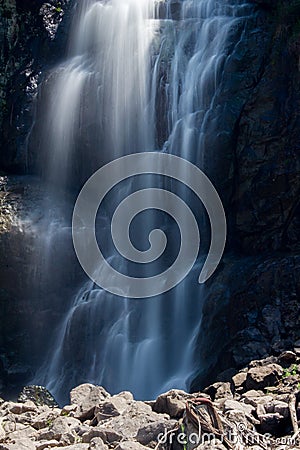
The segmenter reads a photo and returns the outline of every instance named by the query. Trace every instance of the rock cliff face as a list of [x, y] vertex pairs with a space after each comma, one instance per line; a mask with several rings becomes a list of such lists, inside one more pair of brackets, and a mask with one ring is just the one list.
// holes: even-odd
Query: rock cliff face
[[[0, 167], [0, 321], [0, 389], [6, 391], [15, 385], [21, 385], [32, 376], [38, 350], [33, 342], [45, 342], [45, 315], [51, 316], [51, 307], [55, 301], [51, 293], [54, 286], [44, 286], [43, 292], [35, 292], [32, 288], [32, 279], [41, 277], [41, 267], [37, 267], [38, 239], [42, 232], [45, 195], [38, 179], [26, 174], [33, 173], [34, 160], [27, 151], [27, 137], [34, 118], [34, 101], [44, 72], [63, 56], [66, 43], [66, 36], [64, 24], [68, 23], [67, 1], [56, 2], [3, 0], [0, 5]], [[53, 318], [55, 324], [61, 306], [57, 306]], [[40, 300], [48, 298], [49, 303]]]
[[[67, 300], [71, 297], [70, 289], [80, 278], [80, 271], [75, 272], [79, 267], [74, 254], [70, 230], [64, 227], [63, 221], [56, 225], [63, 231], [53, 247], [53, 256], [50, 262], [41, 258], [40, 253], [45, 245], [51, 245], [51, 241], [44, 240], [48, 230], [45, 220], [45, 203], [47, 199], [47, 193], [37, 177], [29, 176], [11, 176], [0, 176], [0, 315], [0, 391], [8, 393], [32, 379], [34, 372], [40, 363], [46, 344], [49, 340], [49, 331], [55, 327], [68, 306]], [[64, 202], [55, 213], [57, 217], [62, 217], [61, 211], [67, 211], [71, 203], [70, 199], [67, 206]], [[70, 278], [65, 279], [66, 273], [61, 269], [71, 262], [74, 271], [68, 272]], [[50, 279], [47, 275], [50, 266], [54, 261], [56, 269], [55, 276]], [[57, 253], [60, 247], [61, 252]]]
[[[231, 368], [241, 367], [252, 359], [278, 353], [290, 347], [300, 335], [300, 203], [300, 31], [299, 27], [300, 13], [299, 2], [252, 0], [256, 12], [243, 30], [237, 30], [241, 35], [226, 63], [219, 94], [220, 104], [210, 122], [217, 123], [220, 133], [216, 135], [213, 154], [206, 155], [205, 169], [218, 188], [225, 206], [229, 225], [227, 254], [216, 275], [207, 286], [201, 334], [199, 338], [199, 363], [207, 367], [196, 375], [191, 387], [198, 390], [206, 382], [215, 380], [218, 374]], [[52, 2], [4, 0], [1, 4], [0, 43], [0, 99], [1, 105], [0, 120], [1, 140], [0, 171], [23, 174], [35, 171], [36, 155], [34, 151], [28, 152], [26, 138], [34, 117], [34, 98], [45, 70], [63, 55], [65, 44], [64, 23], [68, 23], [68, 15], [64, 8], [65, 2]], [[32, 299], [23, 287], [24, 274], [30, 276], [27, 260], [22, 261], [23, 253], [33, 253], [32, 235], [26, 240], [23, 234], [6, 222], [10, 213], [0, 213], [1, 239], [1, 274], [5, 284], [0, 294], [1, 302], [1, 328], [0, 351], [5, 367], [1, 369], [7, 384], [12, 383], [14, 376], [24, 378], [27, 369], [16, 367], [20, 356], [16, 349], [28, 354], [30, 347], [29, 335], [22, 327], [26, 314], [35, 312]], [[27, 183], [19, 179], [17, 190], [18, 201], [37, 211], [39, 207], [26, 202]], [[12, 198], [3, 208], [15, 208]], [[56, 35], [56, 26], [63, 20]], [[11, 349], [7, 360], [7, 346]]]
[[216, 145], [215, 165], [210, 173], [223, 196], [229, 223], [229, 248], [231, 252], [223, 261], [218, 273], [207, 289], [201, 335], [199, 339], [199, 359], [211, 364], [194, 379], [193, 388], [198, 388], [208, 377], [212, 380], [221, 372], [232, 367], [240, 367], [252, 358], [273, 354], [291, 346], [292, 339], [300, 336], [299, 268], [300, 206], [299, 202], [300, 168], [299, 111], [300, 107], [299, 30], [296, 22], [300, 16], [299, 3], [257, 1], [257, 13], [235, 49], [225, 68], [224, 81], [220, 89], [224, 94], [222, 107], [227, 111], [225, 122], [219, 125], [225, 136], [220, 146]]
[[64, 16], [64, 22], [68, 22], [68, 14], [64, 15], [64, 6], [69, 2], [65, 0], [60, 2], [55, 0], [47, 3], [39, 0], [2, 0], [0, 7], [0, 42], [1, 46], [0, 55], [0, 122], [1, 144], [0, 165], [2, 169], [15, 173], [27, 173], [31, 171], [35, 161], [31, 159], [27, 151], [27, 136], [34, 119], [34, 99], [43, 76], [43, 72], [59, 58], [63, 56], [66, 36], [63, 27], [60, 28], [59, 37], [55, 38], [57, 28]]

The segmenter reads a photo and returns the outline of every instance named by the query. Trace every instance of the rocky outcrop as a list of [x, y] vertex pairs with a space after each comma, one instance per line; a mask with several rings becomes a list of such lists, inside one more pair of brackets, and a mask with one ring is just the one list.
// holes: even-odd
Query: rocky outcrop
[[251, 359], [265, 357], [271, 354], [277, 355], [283, 350], [293, 348], [293, 343], [299, 339], [300, 317], [299, 295], [300, 287], [300, 256], [270, 256], [266, 258], [263, 254], [261, 257], [235, 258], [225, 258], [219, 271], [207, 289], [203, 313], [201, 332], [198, 342], [198, 349], [199, 361], [203, 361], [202, 369], [192, 384], [192, 389], [197, 389], [204, 384], [215, 379], [221, 372], [226, 371], [230, 376], [230, 369], [245, 366]]
[[30, 401], [34, 402], [36, 406], [41, 406], [58, 407], [58, 405], [53, 397], [48, 390], [41, 386], [38, 386], [33, 385], [29, 386], [25, 386], [21, 392], [18, 398], [18, 402], [24, 403]]
[[64, 52], [66, 41], [66, 35], [61, 27], [58, 33], [59, 39], [55, 39], [58, 26], [64, 17], [63, 23], [68, 23], [68, 9], [63, 16], [69, 0], [56, 1], [52, 0], [48, 3], [38, 0], [32, 1], [4, 0], [0, 6], [0, 128], [1, 140], [0, 169], [16, 173], [25, 173], [32, 172], [35, 162], [27, 152], [27, 138], [34, 119], [34, 99], [37, 93], [38, 87], [43, 78], [43, 72], [53, 64]]
[[[229, 247], [245, 255], [255, 255], [272, 251], [299, 252], [299, 199], [300, 177], [299, 138], [300, 81], [299, 62], [300, 51], [296, 47], [300, 37], [298, 28], [279, 6], [275, 10], [267, 11], [259, 7], [247, 22], [244, 30], [237, 30], [239, 39], [225, 65], [223, 77], [216, 98], [218, 105], [212, 115], [207, 131], [207, 146], [210, 150], [205, 156], [205, 169], [217, 186], [224, 202], [229, 223]], [[210, 126], [215, 126], [215, 120], [219, 131], [212, 139], [213, 132]]]
[[[40, 398], [24, 396], [26, 387], [18, 402], [2, 401], [0, 405], [0, 448], [4, 450], [20, 450], [25, 449], [36, 450], [65, 448], [71, 450], [88, 449], [142, 450], [146, 448], [202, 450], [208, 449], [223, 450], [230, 449], [256, 450], [267, 445], [273, 449], [290, 450], [298, 448], [299, 442], [300, 404], [299, 390], [300, 370], [299, 348], [294, 352], [285, 352], [278, 357], [255, 361], [238, 373], [227, 383], [217, 383], [206, 388], [203, 393], [189, 394], [183, 391], [173, 390], [160, 395], [155, 401], [147, 402], [135, 401], [129, 391], [112, 396], [102, 387], [89, 384], [83, 384], [73, 389], [70, 394], [70, 404], [60, 408], [55, 405], [41, 404]], [[46, 404], [51, 396], [43, 388], [31, 386], [30, 390], [34, 389], [46, 398]], [[192, 422], [196, 418], [200, 424]]]
[[[66, 225], [66, 218], [71, 215], [70, 200], [66, 198], [56, 208], [49, 211], [56, 216], [56, 227], [49, 229], [46, 204], [49, 198], [49, 194], [38, 178], [26, 176], [0, 176], [0, 324], [0, 392], [10, 393], [18, 391], [25, 382], [29, 382], [45, 351], [45, 343], [49, 338], [49, 327], [55, 326], [68, 306], [67, 302], [62, 302], [62, 298], [70, 298], [70, 288], [76, 281], [80, 282], [82, 274], [74, 254], [70, 229]], [[64, 288], [65, 272], [61, 269], [66, 266], [67, 261], [72, 261], [73, 270], [68, 272], [70, 277]], [[55, 266], [56, 270], [50, 281], [47, 274], [49, 269]], [[41, 252], [45, 252], [45, 245], [50, 247], [46, 258], [40, 258]], [[55, 246], [51, 244], [54, 235], [57, 240]], [[45, 244], [44, 236], [49, 236]]]
[[199, 389], [209, 380], [216, 379], [219, 372], [242, 366], [252, 359], [270, 355], [292, 347], [292, 341], [300, 338], [299, 307], [299, 267], [300, 205], [299, 201], [300, 185], [300, 161], [299, 146], [300, 112], [299, 30], [295, 23], [300, 17], [299, 2], [270, 2], [258, 1], [255, 13], [249, 21], [224, 68], [224, 74], [218, 99], [217, 117], [211, 117], [212, 123], [216, 120], [221, 133], [215, 136], [213, 143], [206, 142], [212, 150], [205, 161], [205, 169], [217, 186], [225, 206], [228, 222], [228, 253], [213, 279], [207, 284], [198, 353], [200, 364], [208, 367], [199, 373], [192, 384], [193, 389]]

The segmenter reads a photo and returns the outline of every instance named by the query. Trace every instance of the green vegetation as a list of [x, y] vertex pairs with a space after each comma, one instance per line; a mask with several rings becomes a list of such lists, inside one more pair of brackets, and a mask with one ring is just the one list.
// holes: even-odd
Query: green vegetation
[[298, 371], [298, 367], [297, 364], [293, 364], [290, 368], [284, 370], [283, 377], [283, 378], [287, 378], [291, 376], [296, 376]]
[[62, 12], [62, 9], [61, 4], [59, 1], [56, 6], [55, 11], [58, 13]]
[[[185, 429], [184, 425], [182, 423], [181, 426], [180, 425], [182, 435], [186, 436]], [[187, 441], [188, 440], [184, 439], [183, 448], [185, 450], [187, 450]]]

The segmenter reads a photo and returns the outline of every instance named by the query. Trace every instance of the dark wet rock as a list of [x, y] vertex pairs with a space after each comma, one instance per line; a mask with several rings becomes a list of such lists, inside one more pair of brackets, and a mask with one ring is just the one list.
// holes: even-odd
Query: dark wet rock
[[35, 405], [40, 406], [45, 405], [51, 407], [57, 407], [58, 405], [56, 401], [49, 391], [44, 387], [40, 386], [33, 385], [24, 387], [19, 396], [18, 401], [21, 402], [25, 402], [29, 400], [33, 402]]
[[178, 0], [171, 0], [167, 6], [166, 2], [162, 2], [158, 0], [156, 3], [157, 3], [157, 15], [159, 19], [168, 19], [179, 20], [182, 16], [182, 2]]
[[260, 418], [260, 425], [261, 433], [264, 434], [269, 433], [274, 435], [277, 431], [279, 426], [282, 419], [282, 417], [277, 413], [268, 413], [270, 414], [261, 415]]
[[246, 386], [247, 390], [255, 389], [258, 390], [266, 388], [270, 386], [273, 386], [278, 383], [280, 378], [283, 374], [283, 368], [277, 364], [270, 364], [265, 366], [252, 368], [248, 372], [246, 382]]
[[240, 40], [225, 65], [222, 85], [215, 101], [220, 102], [216, 112], [217, 117], [211, 117], [210, 123], [217, 121], [219, 129], [224, 131], [215, 136], [212, 146], [211, 135], [206, 147], [212, 148], [204, 159], [205, 170], [218, 188], [225, 206], [228, 222], [228, 248], [231, 252], [223, 261], [213, 279], [206, 284], [207, 289], [199, 345], [199, 361], [205, 361], [207, 368], [200, 371], [192, 385], [193, 390], [201, 389], [206, 385], [217, 380], [218, 374], [232, 367], [240, 368], [252, 360], [294, 349], [293, 342], [299, 338], [299, 315], [300, 263], [299, 256], [300, 214], [299, 203], [300, 181], [299, 133], [300, 125], [300, 95], [299, 48], [295, 50], [293, 40], [299, 38], [299, 32], [293, 26], [293, 19], [287, 25], [284, 9], [277, 9], [279, 5], [288, 7], [287, 2], [255, 1], [257, 8], [247, 23]]
[[249, 0], [253, 3], [259, 6], [260, 7], [265, 8], [268, 10], [276, 8], [276, 7], [279, 3], [282, 0]]
[[[27, 151], [27, 137], [33, 122], [34, 114], [34, 102], [40, 82], [43, 78], [43, 72], [60, 58], [66, 44], [66, 34], [61, 26], [61, 30], [56, 29], [60, 23], [65, 24], [69, 21], [68, 9], [71, 5], [68, 0], [63, 0], [59, 2], [52, 0], [48, 2], [39, 1], [19, 0], [15, 1], [5, 0], [0, 5], [0, 100], [0, 128], [1, 142], [0, 169], [21, 173], [27, 173], [32, 170], [35, 164], [34, 160], [37, 155], [30, 155]], [[56, 40], [55, 35], [60, 37]]]
[[215, 381], [219, 373], [229, 367], [241, 368], [247, 365], [250, 361], [264, 358], [270, 355], [279, 355], [285, 350], [294, 348], [294, 342], [298, 340], [300, 325], [300, 306], [297, 299], [300, 288], [300, 256], [280, 256], [276, 257], [271, 256], [266, 259], [262, 256], [258, 258], [252, 257], [237, 259], [233, 256], [225, 258], [213, 280], [208, 282], [203, 311], [202, 330], [198, 340], [199, 360], [206, 361], [207, 367], [202, 369], [192, 384], [192, 390], [196, 391]]
[[281, 366], [286, 368], [290, 366], [294, 363], [296, 362], [297, 356], [294, 352], [290, 351], [285, 351], [279, 356], [278, 360]]
[[[41, 184], [39, 178], [28, 176], [9, 176], [0, 174], [0, 328], [0, 383], [3, 393], [17, 396], [24, 385], [32, 382], [35, 369], [40, 366], [45, 350], [45, 346], [49, 339], [49, 327], [55, 327], [67, 305], [60, 298], [69, 298], [69, 289], [81, 276], [81, 271], [74, 254], [71, 233], [67, 237], [62, 226], [57, 228], [59, 245], [53, 247], [49, 262], [53, 265], [62, 264], [60, 269], [56, 270], [50, 282], [45, 265], [47, 261], [42, 262], [39, 255], [42, 243], [40, 237], [45, 235], [47, 229], [45, 204], [49, 199], [47, 191]], [[60, 225], [64, 223], [63, 217], [65, 213], [71, 215], [71, 202], [67, 201], [55, 213]], [[61, 270], [71, 258], [78, 272], [69, 276]], [[40, 280], [39, 286], [33, 285], [33, 279]]]

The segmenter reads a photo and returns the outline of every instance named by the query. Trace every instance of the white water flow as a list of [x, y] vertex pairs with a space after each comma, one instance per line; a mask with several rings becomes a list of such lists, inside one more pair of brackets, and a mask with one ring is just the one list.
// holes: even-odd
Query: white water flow
[[[48, 81], [47, 119], [43, 128], [43, 140], [47, 143], [48, 179], [53, 183], [80, 185], [101, 165], [120, 156], [135, 152], [161, 150], [179, 155], [196, 163], [201, 162], [206, 140], [206, 126], [212, 111], [217, 107], [215, 102], [224, 64], [234, 43], [230, 42], [230, 35], [236, 24], [244, 20], [248, 9], [244, 2], [232, 0], [159, 0], [84, 0], [79, 3], [74, 13], [69, 56], [66, 62], [54, 70]], [[199, 264], [185, 281], [170, 292], [159, 297], [145, 300], [132, 300], [115, 297], [88, 282], [79, 290], [55, 335], [48, 356], [35, 381], [46, 385], [59, 400], [64, 400], [69, 389], [82, 382], [99, 383], [111, 392], [131, 390], [137, 398], [148, 399], [171, 387], [188, 389], [191, 375], [198, 369], [195, 347], [201, 321], [202, 290], [196, 282], [201, 269]], [[126, 183], [114, 192], [105, 212], [100, 213], [98, 232], [105, 242], [110, 232], [109, 213], [132, 190], [132, 183]], [[140, 219], [135, 229], [143, 242], [147, 239], [155, 220], [154, 211]], [[137, 269], [128, 267], [128, 263], [107, 244], [107, 258], [120, 272]], [[178, 237], [167, 219], [160, 218], [172, 236]], [[147, 179], [146, 184], [155, 181], [154, 177]], [[150, 270], [161, 271], [160, 265]], [[172, 250], [167, 259], [172, 257]]]

